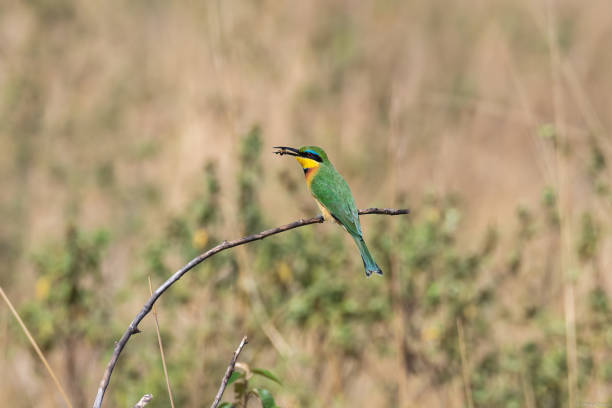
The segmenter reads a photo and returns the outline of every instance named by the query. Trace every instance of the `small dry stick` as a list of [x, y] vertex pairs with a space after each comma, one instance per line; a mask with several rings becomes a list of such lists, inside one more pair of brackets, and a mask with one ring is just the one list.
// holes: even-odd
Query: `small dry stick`
[[7, 304], [12, 313], [20, 325], [30, 342], [32, 346], [35, 350], [38, 356], [46, 368], [68, 407], [72, 408], [72, 405], [66, 393], [60, 383], [54, 372], [50, 366], [36, 342], [22, 320], [14, 307], [6, 295], [1, 286], [0, 289], [0, 294], [4, 300]]
[[221, 384], [219, 389], [211, 406], [211, 408], [216, 408], [220, 402], [221, 398], [236, 364], [237, 359], [242, 349], [248, 342], [247, 336], [244, 336], [238, 347], [235, 351], [230, 363], [227, 368]]
[[[153, 306], [153, 312], [158, 340], [159, 347], [162, 361], [162, 365], [164, 373], [168, 391], [171, 407], [174, 408], [174, 404], [173, 399], [169, 378], [166, 365], [165, 358], [162, 341], [160, 333], [158, 320], [156, 308], [157, 307]], [[152, 295], [152, 288], [150, 276], [148, 276], [148, 280], [150, 292], [151, 297]]]
[[[196, 266], [208, 258], [222, 251], [241, 245], [296, 228], [317, 223], [322, 223], [324, 220], [322, 216], [318, 216], [310, 219], [303, 219], [275, 228], [270, 229], [239, 239], [231, 241], [224, 241], [193, 259], [167, 279], [153, 294], [144, 305], [141, 310], [132, 321], [120, 339], [116, 344], [110, 360], [105, 370], [102, 380], [101, 379], [93, 407], [100, 408], [114, 368], [122, 351], [132, 335], [139, 333], [138, 325], [147, 314], [151, 311], [154, 304], [160, 296], [184, 275]], [[369, 209], [359, 210], [359, 215], [374, 214], [390, 215], [392, 216], [409, 214], [410, 210], [406, 209], [368, 208]]]
[[469, 380], [469, 370], [467, 364], [467, 360], [464, 340], [464, 336], [463, 327], [460, 320], [458, 318], [455, 324], [457, 324], [458, 336], [459, 347], [461, 360], [462, 372], [464, 386], [467, 403], [469, 408], [473, 408], [473, 402]]
[[153, 395], [151, 394], [146, 394], [132, 407], [135, 408], [143, 408], [153, 399]]

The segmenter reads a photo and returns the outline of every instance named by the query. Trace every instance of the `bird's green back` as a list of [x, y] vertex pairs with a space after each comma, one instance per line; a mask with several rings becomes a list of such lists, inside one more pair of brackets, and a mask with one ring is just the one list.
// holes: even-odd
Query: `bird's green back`
[[328, 160], [324, 160], [321, 164], [314, 176], [310, 185], [311, 194], [331, 213], [333, 217], [345, 227], [350, 234], [361, 236], [362, 234], [358, 213], [352, 193], [347, 183]]

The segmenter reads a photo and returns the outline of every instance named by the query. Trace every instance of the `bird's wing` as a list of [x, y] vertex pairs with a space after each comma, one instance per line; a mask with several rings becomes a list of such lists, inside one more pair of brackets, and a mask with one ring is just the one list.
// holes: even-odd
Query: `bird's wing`
[[321, 167], [313, 179], [311, 185], [311, 191], [314, 197], [330, 212], [332, 216], [346, 228], [349, 233], [361, 236], [362, 234], [358, 213], [353, 196], [347, 183], [335, 169], [326, 167]]

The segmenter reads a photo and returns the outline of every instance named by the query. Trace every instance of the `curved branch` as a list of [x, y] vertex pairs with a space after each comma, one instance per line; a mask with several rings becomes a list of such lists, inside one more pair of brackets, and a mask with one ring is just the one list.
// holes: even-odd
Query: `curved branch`
[[[322, 216], [318, 216], [310, 219], [303, 219], [275, 228], [270, 229], [239, 239], [231, 241], [225, 241], [194, 258], [165, 281], [151, 296], [130, 324], [120, 339], [115, 345], [113, 353], [109, 362], [106, 368], [98, 389], [97, 395], [93, 405], [94, 408], [100, 408], [104, 395], [109, 383], [112, 372], [123, 349], [132, 335], [139, 333], [138, 325], [147, 314], [151, 311], [153, 306], [159, 297], [171, 286], [185, 274], [206, 259], [224, 250], [241, 245], [296, 228], [317, 223], [322, 223], [324, 220]], [[360, 215], [374, 214], [391, 215], [402, 215], [411, 212], [407, 209], [370, 208], [358, 211]]]

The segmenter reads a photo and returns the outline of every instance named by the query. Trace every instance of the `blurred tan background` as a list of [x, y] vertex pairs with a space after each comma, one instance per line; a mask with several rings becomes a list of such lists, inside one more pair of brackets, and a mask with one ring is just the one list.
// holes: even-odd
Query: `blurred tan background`
[[[0, 4], [0, 175], [2, 182], [0, 243], [1, 285], [21, 313], [77, 406], [90, 405], [114, 343], [148, 297], [147, 275], [157, 285], [196, 254], [220, 241], [317, 214], [295, 161], [272, 155], [272, 146], [321, 145], [352, 188], [359, 208], [409, 206], [413, 213], [405, 219], [377, 216], [362, 217], [366, 238], [387, 274], [365, 280], [354, 245], [333, 225], [307, 227], [237, 250], [217, 264], [196, 269], [165, 294], [158, 307], [177, 406], [208, 406], [233, 350], [245, 332], [252, 338], [242, 357], [246, 363], [274, 371], [284, 385], [268, 384], [279, 406], [478, 406], [575, 407], [612, 402], [612, 319], [608, 305], [611, 291], [610, 184], [612, 61], [612, 4], [608, 1], [316, 1], [90, 2], [33, 0], [25, 2], [6, 0]], [[0, 309], [0, 405], [13, 407], [62, 406], [62, 400], [6, 306]], [[145, 391], [156, 395], [150, 406], [168, 406], [154, 326], [148, 316], [123, 353], [107, 394], [106, 406], [132, 406]], [[337, 295], [310, 291], [339, 284]], [[463, 340], [467, 359], [459, 359]]]

